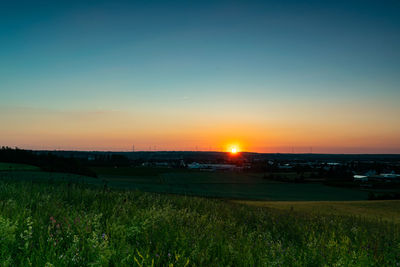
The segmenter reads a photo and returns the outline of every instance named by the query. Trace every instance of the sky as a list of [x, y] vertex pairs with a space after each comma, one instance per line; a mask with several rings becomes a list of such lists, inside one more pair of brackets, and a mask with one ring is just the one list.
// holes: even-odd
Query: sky
[[30, 149], [105, 150], [121, 151], [136, 150], [203, 150], [224, 151], [234, 145], [241, 151], [295, 153], [400, 153], [400, 15], [400, 1], [163, 1], [35, 1], [1, 0], [0, 5], [0, 145]]

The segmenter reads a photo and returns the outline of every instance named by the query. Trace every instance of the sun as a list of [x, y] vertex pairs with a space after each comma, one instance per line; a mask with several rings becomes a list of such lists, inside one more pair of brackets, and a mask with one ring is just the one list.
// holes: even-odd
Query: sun
[[240, 145], [237, 143], [232, 143], [228, 145], [227, 144], [225, 151], [226, 152], [233, 156], [235, 156], [239, 154], [241, 153], [239, 152], [242, 152]]

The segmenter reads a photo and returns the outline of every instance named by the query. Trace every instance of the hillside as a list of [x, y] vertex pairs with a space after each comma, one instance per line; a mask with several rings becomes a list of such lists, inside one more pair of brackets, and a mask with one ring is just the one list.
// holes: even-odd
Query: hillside
[[[332, 265], [353, 266], [394, 266], [400, 262], [400, 226], [396, 223], [374, 219], [366, 220], [361, 217], [326, 214], [311, 214], [307, 212], [255, 207], [222, 200], [218, 200], [132, 191], [116, 191], [75, 184], [56, 184], [25, 182], [14, 182], [2, 179], [0, 183], [0, 257], [3, 266], [105, 266], [109, 265], [128, 266], [170, 265], [177, 266], [320, 266]], [[393, 202], [393, 209], [397, 209], [397, 203]]]

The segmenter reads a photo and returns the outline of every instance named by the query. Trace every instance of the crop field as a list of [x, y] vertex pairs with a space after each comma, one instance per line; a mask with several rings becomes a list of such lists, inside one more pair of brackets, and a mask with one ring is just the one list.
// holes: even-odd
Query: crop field
[[0, 171], [16, 171], [14, 170], [23, 171], [39, 171], [40, 169], [40, 168], [35, 166], [24, 164], [10, 163], [6, 163], [0, 162]]
[[[362, 217], [304, 212], [300, 210], [279, 209], [236, 203], [225, 200], [140, 192], [136, 191], [105, 190], [101, 188], [79, 184], [18, 182], [7, 179], [0, 179], [0, 261], [2, 266], [107, 266], [111, 265], [126, 266], [325, 266], [393, 266], [400, 264], [400, 224], [376, 219], [367, 220]], [[398, 210], [398, 202], [387, 201], [387, 210]]]
[[349, 216], [355, 216], [366, 219], [375, 220], [381, 220], [389, 222], [400, 223], [400, 200], [388, 200], [366, 201], [287, 201], [257, 201], [237, 200], [233, 200], [233, 202], [252, 206], [269, 208], [278, 210], [282, 210], [313, 214], [315, 214]]
[[105, 185], [111, 188], [127, 190], [137, 190], [149, 192], [167, 193], [208, 197], [239, 199], [285, 201], [337, 201], [366, 200], [368, 197], [368, 191], [361, 190], [357, 188], [344, 188], [328, 186], [321, 183], [288, 183], [266, 180], [262, 178], [262, 174], [258, 173], [194, 171], [183, 169], [139, 168], [101, 168], [100, 171], [95, 169], [99, 178], [53, 172], [31, 171], [4, 171], [0, 172], [0, 178], [11, 178], [15, 180], [24, 180], [38, 182], [52, 182], [56, 181], [67, 182], [75, 182], [103, 186]]
[[22, 171], [16, 170], [18, 171], [6, 171], [0, 172], [0, 179], [3, 179], [15, 181], [28, 181], [34, 183], [77, 183], [89, 185], [93, 185], [102, 186], [104, 183], [99, 179], [86, 176], [79, 175], [73, 174], [52, 172], [36, 171]]
[[110, 187], [133, 189], [137, 189], [143, 191], [180, 194], [213, 197], [245, 199], [299, 201], [300, 200], [318, 201], [323, 200], [335, 200], [339, 201], [350, 200], [366, 200], [368, 196], [368, 192], [355, 188], [342, 188], [327, 186], [320, 183], [286, 183], [268, 180], [263, 179], [263, 173], [231, 172], [216, 172], [198, 171], [183, 169], [159, 168], [128, 168], [93, 168], [101, 180], [107, 181]]

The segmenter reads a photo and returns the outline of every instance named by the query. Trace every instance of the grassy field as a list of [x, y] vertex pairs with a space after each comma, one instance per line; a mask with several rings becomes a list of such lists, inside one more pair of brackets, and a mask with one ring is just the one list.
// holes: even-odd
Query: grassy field
[[283, 201], [335, 201], [366, 200], [368, 197], [368, 191], [364, 191], [357, 188], [344, 188], [328, 186], [321, 183], [286, 183], [267, 180], [263, 179], [262, 173], [224, 172], [214, 172], [194, 171], [183, 169], [143, 168], [98, 168], [94, 169], [98, 175], [98, 178], [62, 173], [36, 171], [27, 169], [25, 170], [5, 170], [0, 172], [0, 178], [11, 178], [15, 180], [28, 180], [54, 182], [52, 181], [76, 182], [99, 185], [119, 189], [139, 190], [148, 192], [167, 193], [208, 197], [213, 197], [239, 199]]
[[198, 171], [183, 169], [159, 168], [128, 168], [96, 168], [92, 169], [98, 174], [99, 179], [107, 181], [110, 187], [130, 189], [135, 189], [152, 192], [181, 194], [211, 197], [234, 198], [239, 199], [296, 201], [307, 200], [311, 201], [332, 200], [340, 201], [349, 200], [366, 200], [368, 196], [368, 192], [355, 188], [343, 188], [327, 186], [320, 183], [286, 183], [267, 180], [263, 179], [263, 173], [229, 172], [214, 172]]
[[365, 219], [376, 220], [382, 220], [390, 222], [400, 223], [400, 200], [388, 200], [366, 201], [338, 201], [340, 202], [332, 201], [299, 201], [295, 202], [289, 201], [257, 201], [233, 200], [233, 202], [258, 207], [262, 207], [280, 210], [313, 214], [351, 216], [357, 216]]
[[349, 188], [328, 186], [318, 182], [310, 183], [289, 183], [274, 181], [263, 179], [263, 173], [231, 172], [218, 172], [196, 171], [184, 169], [160, 168], [95, 168], [98, 178], [69, 174], [31, 170], [6, 169], [0, 172], [0, 178], [9, 178], [22, 181], [28, 180], [52, 182], [56, 181], [67, 182], [76, 182], [96, 185], [119, 189], [139, 190], [148, 192], [167, 193], [198, 196], [237, 199], [273, 201], [344, 201], [367, 200], [369, 191], [358, 188]]
[[[362, 217], [303, 212], [299, 210], [277, 209], [268, 207], [252, 206], [221, 200], [133, 191], [115, 191], [78, 184], [35, 182], [17, 182], [5, 178], [0, 180], [0, 266], [169, 266], [396, 266], [400, 264], [400, 224], [374, 219], [367, 220]], [[387, 210], [398, 211], [398, 202], [387, 201]]]
[[0, 171], [39, 171], [40, 169], [40, 168], [35, 166], [24, 164], [8, 163], [0, 162]]
[[21, 171], [18, 170], [14, 171], [4, 171], [0, 172], [0, 179], [3, 179], [15, 181], [28, 181], [36, 183], [40, 182], [51, 183], [78, 183], [90, 185], [103, 186], [104, 182], [100, 179], [95, 178], [91, 177], [73, 174], [65, 173], [52, 172], [36, 171]]

